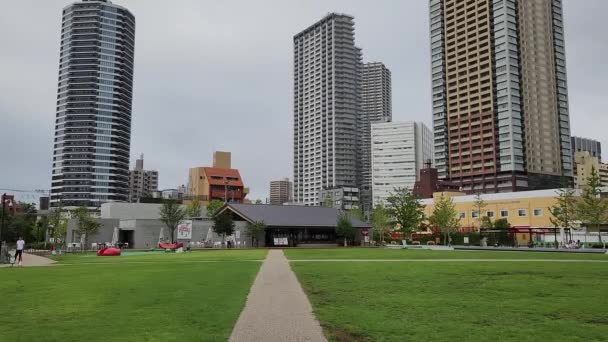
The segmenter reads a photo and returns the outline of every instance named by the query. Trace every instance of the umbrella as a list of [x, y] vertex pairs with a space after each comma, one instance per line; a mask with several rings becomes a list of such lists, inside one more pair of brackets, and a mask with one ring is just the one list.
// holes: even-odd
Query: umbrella
[[85, 243], [86, 232], [85, 234], [81, 234], [80, 237], [80, 244], [81, 248], [86, 248]]
[[164, 241], [164, 227], [161, 227], [161, 228], [158, 241], [159, 244]]
[[113, 235], [112, 236], [111, 245], [114, 246], [118, 243], [118, 235], [119, 235], [118, 231], [118, 227], [114, 227]]

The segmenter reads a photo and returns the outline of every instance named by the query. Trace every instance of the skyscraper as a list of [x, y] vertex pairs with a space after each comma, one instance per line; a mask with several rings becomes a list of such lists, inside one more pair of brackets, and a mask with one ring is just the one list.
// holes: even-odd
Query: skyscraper
[[353, 17], [342, 14], [331, 13], [311, 26], [294, 36], [294, 200], [305, 205], [320, 205], [320, 189], [345, 186], [354, 187], [358, 185], [357, 162], [358, 134], [357, 127], [360, 108], [361, 50], [355, 46]]
[[431, 58], [435, 163], [441, 178], [448, 178], [462, 185], [462, 190], [469, 192], [500, 192], [559, 187], [561, 176], [572, 177], [572, 163], [561, 0], [430, 0]]
[[425, 162], [433, 157], [433, 138], [431, 130], [421, 122], [408, 121], [410, 122], [399, 122], [377, 123], [371, 125], [372, 159], [371, 158], [373, 201], [373, 205], [384, 203], [395, 188], [405, 188], [412, 191], [419, 176], [419, 172], [423, 167]]
[[270, 196], [269, 200], [270, 204], [281, 205], [292, 201], [292, 189], [293, 185], [289, 178], [285, 178], [281, 180], [271, 181], [270, 184]]
[[575, 152], [585, 151], [589, 152], [592, 157], [598, 158], [598, 161], [601, 162], [601, 143], [600, 141], [582, 137], [578, 137], [572, 136], [571, 141], [573, 157], [573, 161], [575, 161]]
[[129, 194], [129, 166], [135, 25], [135, 19], [129, 10], [105, 0], [84, 0], [63, 8], [57, 105], [52, 174], [51, 205], [56, 207], [61, 200], [64, 206], [79, 206], [98, 207], [101, 203], [111, 201], [127, 201]]
[[140, 158], [136, 160], [136, 168], [130, 171], [129, 194], [129, 201], [133, 202], [137, 202], [144, 197], [150, 197], [152, 193], [158, 191], [158, 171], [152, 170], [144, 170], [144, 159], [142, 154]]
[[371, 124], [392, 121], [391, 74], [389, 69], [382, 63], [376, 62], [363, 64], [361, 94], [362, 92], [362, 111], [359, 122], [360, 146], [360, 197], [360, 201], [362, 209], [365, 214], [369, 214], [372, 208], [371, 159]]

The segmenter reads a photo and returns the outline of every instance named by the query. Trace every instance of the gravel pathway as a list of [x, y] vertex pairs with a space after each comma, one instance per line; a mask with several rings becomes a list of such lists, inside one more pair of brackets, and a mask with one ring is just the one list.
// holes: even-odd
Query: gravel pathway
[[257, 276], [248, 296], [246, 305], [238, 320], [229, 341], [326, 341], [320, 325], [312, 313], [312, 308], [295, 275], [290, 268], [288, 261], [285, 257], [282, 250], [270, 250]]
[[[23, 253], [23, 266], [25, 267], [36, 266], [48, 266], [53, 264], [57, 261], [52, 260], [48, 258], [35, 255], [26, 253]], [[8, 264], [3, 264], [5, 265], [0, 265], [0, 267], [9, 267], [12, 265]], [[13, 250], [9, 252], [11, 256], [14, 256], [15, 252], [15, 250]], [[17, 267], [17, 263], [13, 266]]]

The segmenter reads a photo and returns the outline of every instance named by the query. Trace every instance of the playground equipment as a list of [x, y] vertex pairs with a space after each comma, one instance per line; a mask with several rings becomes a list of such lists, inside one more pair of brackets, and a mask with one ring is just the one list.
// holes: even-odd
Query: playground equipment
[[167, 243], [159, 242], [158, 246], [162, 249], [170, 249], [174, 250], [179, 248], [183, 248], [183, 243]]
[[103, 248], [97, 251], [97, 256], [120, 256], [121, 254], [121, 250], [117, 248], [110, 247], [108, 248]]

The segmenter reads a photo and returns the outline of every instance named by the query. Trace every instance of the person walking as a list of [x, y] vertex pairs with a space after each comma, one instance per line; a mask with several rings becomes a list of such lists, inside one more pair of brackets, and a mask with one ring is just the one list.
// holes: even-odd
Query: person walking
[[19, 266], [22, 266], [23, 252], [23, 250], [25, 243], [22, 237], [19, 237], [16, 244], [15, 258], [15, 262], [18, 263]]

